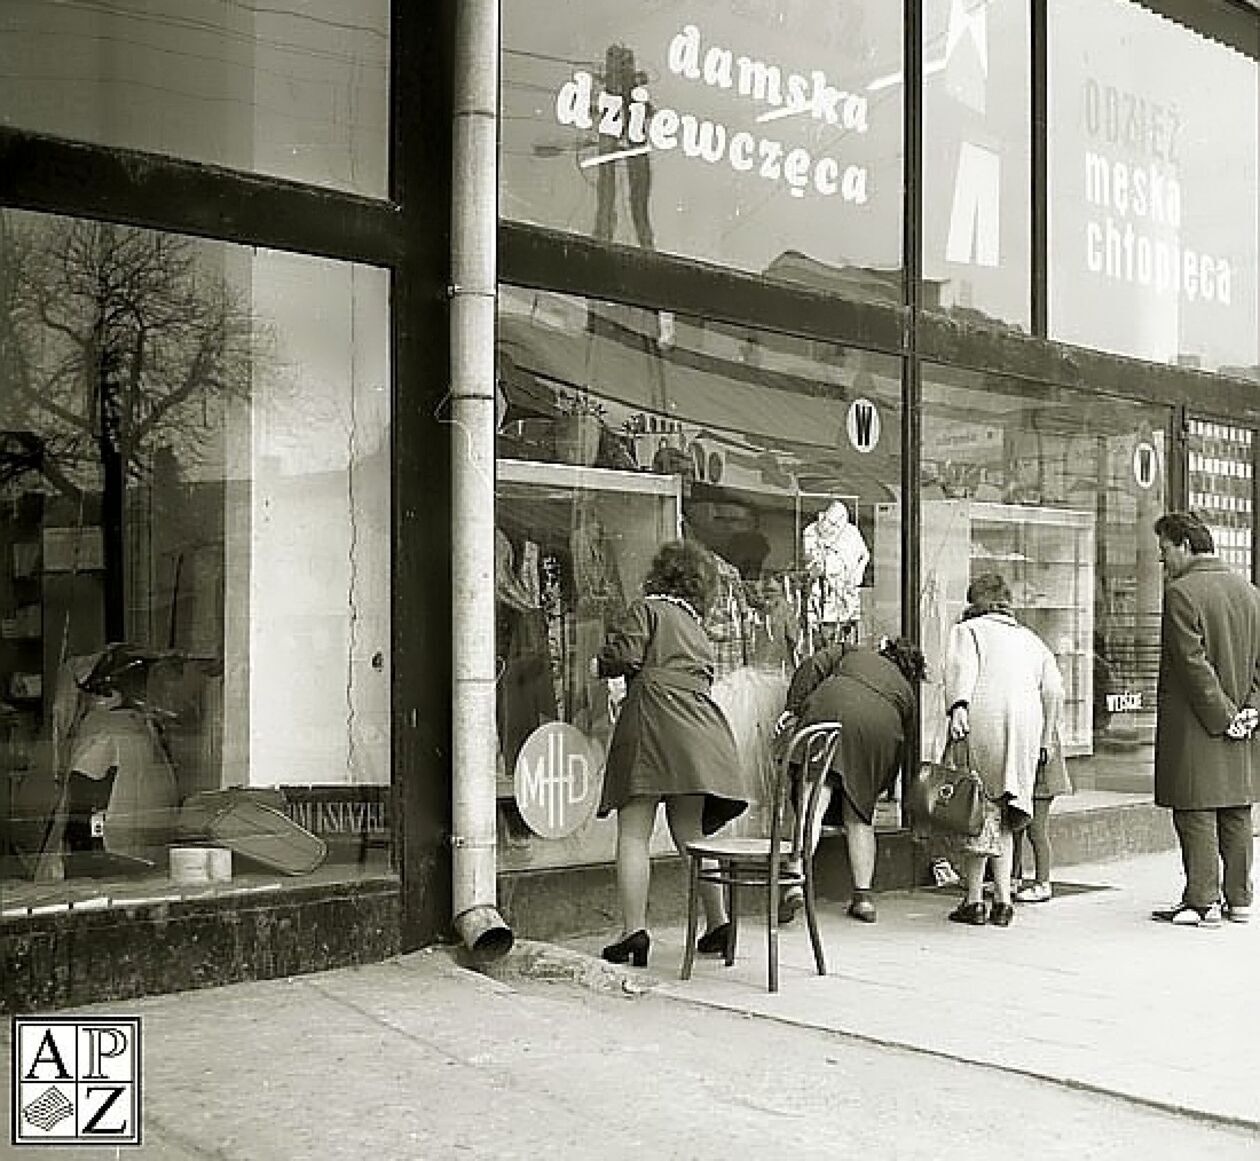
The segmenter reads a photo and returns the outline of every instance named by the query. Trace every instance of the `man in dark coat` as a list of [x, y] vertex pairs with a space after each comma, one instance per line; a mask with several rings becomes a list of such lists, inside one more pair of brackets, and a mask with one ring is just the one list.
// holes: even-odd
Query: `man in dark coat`
[[1155, 757], [1155, 803], [1172, 809], [1187, 881], [1180, 904], [1152, 913], [1155, 919], [1180, 924], [1220, 924], [1223, 867], [1224, 917], [1242, 923], [1250, 918], [1252, 851], [1251, 804], [1258, 798], [1260, 775], [1254, 755], [1252, 736], [1260, 706], [1260, 594], [1252, 584], [1216, 557], [1212, 534], [1199, 517], [1188, 512], [1170, 512], [1155, 522], [1166, 579], [1164, 598]]

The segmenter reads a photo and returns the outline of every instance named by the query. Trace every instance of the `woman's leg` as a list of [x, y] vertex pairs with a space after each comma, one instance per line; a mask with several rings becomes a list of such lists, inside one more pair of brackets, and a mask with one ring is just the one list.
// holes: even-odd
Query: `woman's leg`
[[1049, 884], [1051, 878], [1052, 856], [1049, 834], [1049, 819], [1053, 798], [1034, 798], [1034, 813], [1028, 829], [1030, 843], [1033, 850], [1036, 883]]
[[869, 892], [872, 886], [877, 854], [877, 845], [874, 825], [862, 819], [847, 796], [842, 793], [841, 810], [854, 888], [860, 892]]
[[[666, 797], [666, 817], [673, 840], [680, 854], [686, 859], [686, 843], [700, 840], [704, 837], [702, 825], [704, 799], [701, 794]], [[719, 884], [702, 882], [699, 886], [699, 893], [706, 917], [706, 931], [711, 931], [727, 922], [727, 914], [723, 890]]]
[[1000, 852], [992, 857], [994, 898], [995, 903], [1006, 905], [1011, 904], [1011, 877], [1013, 854], [1013, 848], [1015, 837], [1004, 819], [1000, 828]]
[[962, 857], [962, 872], [965, 888], [965, 903], [970, 904], [982, 904], [985, 872], [987, 861], [987, 856], [964, 853]]
[[623, 916], [623, 936], [647, 928], [647, 911], [650, 882], [649, 843], [654, 824], [658, 799], [649, 797], [633, 797], [617, 811], [618, 826], [616, 860], [618, 886]]

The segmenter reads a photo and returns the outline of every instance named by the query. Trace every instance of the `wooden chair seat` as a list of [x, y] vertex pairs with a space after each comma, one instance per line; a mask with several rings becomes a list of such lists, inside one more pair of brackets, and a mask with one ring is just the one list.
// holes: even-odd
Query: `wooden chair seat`
[[[681, 979], [690, 979], [695, 956], [699, 913], [699, 888], [702, 882], [718, 884], [725, 890], [729, 916], [724, 959], [728, 966], [734, 963], [738, 925], [739, 892], [746, 888], [764, 891], [767, 926], [767, 971], [769, 992], [778, 991], [778, 915], [781, 887], [803, 887], [806, 916], [817, 972], [826, 975], [824, 954], [817, 923], [812, 863], [807, 837], [814, 832], [814, 823], [821, 800], [821, 789], [832, 767], [840, 743], [841, 725], [833, 721], [807, 726], [796, 732], [773, 765], [770, 781], [768, 837], [711, 837], [685, 846], [689, 871], [688, 924]], [[785, 827], [785, 815], [789, 804], [793, 809], [793, 823]]]

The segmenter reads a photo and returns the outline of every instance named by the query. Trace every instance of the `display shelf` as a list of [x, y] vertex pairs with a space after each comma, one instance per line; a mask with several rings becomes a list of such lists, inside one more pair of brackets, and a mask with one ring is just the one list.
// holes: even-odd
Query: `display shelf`
[[1093, 666], [1079, 661], [1093, 656], [1095, 517], [1091, 511], [961, 500], [924, 501], [922, 518], [924, 579], [923, 624], [937, 636], [934, 642], [925, 631], [925, 643], [942, 657], [949, 631], [965, 607], [967, 586], [971, 577], [986, 571], [1000, 572], [1012, 587], [1014, 614], [1043, 639], [1057, 658], [1065, 686], [1065, 709], [1062, 733], [1067, 756], [1092, 755]]

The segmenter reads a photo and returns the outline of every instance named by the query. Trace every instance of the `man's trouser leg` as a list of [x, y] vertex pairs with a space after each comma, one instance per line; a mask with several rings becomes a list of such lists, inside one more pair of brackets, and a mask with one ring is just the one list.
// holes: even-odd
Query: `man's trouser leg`
[[1182, 902], [1201, 911], [1219, 901], [1221, 887], [1217, 827], [1217, 812], [1213, 810], [1173, 810], [1173, 821], [1179, 840], [1186, 879]]
[[1252, 872], [1253, 846], [1251, 808], [1247, 805], [1223, 808], [1217, 811], [1219, 851], [1224, 870], [1223, 882], [1224, 898], [1229, 905], [1237, 907], [1250, 907], [1252, 903]]

